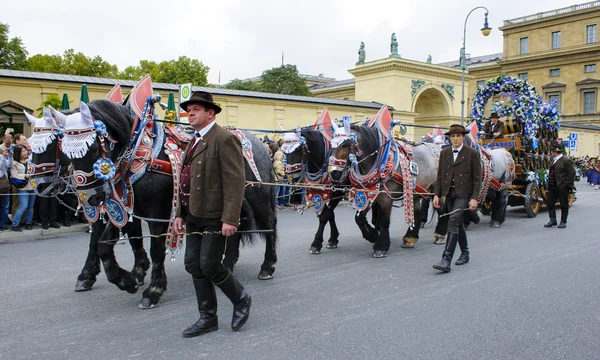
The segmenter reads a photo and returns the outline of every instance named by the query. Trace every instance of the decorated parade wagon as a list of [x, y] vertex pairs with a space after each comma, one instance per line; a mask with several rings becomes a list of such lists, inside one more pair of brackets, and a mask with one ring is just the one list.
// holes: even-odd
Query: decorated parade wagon
[[[483, 128], [484, 115], [487, 103], [492, 100], [491, 112], [496, 112], [503, 120], [505, 125], [503, 136], [495, 138], [486, 138], [480, 139], [480, 146], [488, 148], [506, 148], [511, 154], [515, 162], [515, 178], [512, 182], [508, 205], [513, 206], [524, 206], [526, 213], [528, 217], [535, 217], [545, 202], [549, 168], [553, 160], [551, 153], [551, 144], [556, 141], [561, 141], [558, 134], [560, 123], [560, 115], [557, 102], [549, 103], [545, 102], [534, 86], [519, 78], [501, 75], [487, 81], [484, 85], [478, 88], [473, 100], [472, 115], [479, 129]], [[490, 205], [485, 203], [482, 210], [484, 214], [488, 211]], [[574, 194], [570, 194], [569, 203], [574, 202]]]

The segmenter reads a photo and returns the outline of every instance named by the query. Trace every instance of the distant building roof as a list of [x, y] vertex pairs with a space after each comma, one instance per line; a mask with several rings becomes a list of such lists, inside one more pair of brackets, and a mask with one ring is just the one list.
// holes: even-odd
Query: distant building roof
[[592, 125], [580, 124], [564, 122], [560, 122], [560, 126], [562, 127], [579, 129], [588, 130], [600, 131], [600, 126]]
[[585, 3], [566, 7], [549, 11], [536, 13], [536, 14], [525, 16], [509, 20], [504, 20], [504, 26], [507, 26], [537, 20], [543, 19], [549, 17], [566, 14], [577, 11], [584, 10], [600, 6], [600, 2], [596, 1]]
[[309, 90], [319, 89], [332, 87], [346, 85], [353, 84], [355, 83], [355, 79], [353, 77], [352, 79], [348, 79], [344, 80], [334, 81], [324, 84], [317, 84], [310, 87], [309, 86]]
[[[309, 81], [317, 82], [321, 83], [332, 82], [336, 80], [335, 78], [326, 77], [322, 74], [318, 75], [299, 74], [299, 76]], [[257, 76], [250, 78], [245, 79], [241, 80], [244, 81], [257, 82], [261, 80], [261, 76]]]
[[[375, 102], [369, 102], [323, 98], [304, 96], [298, 96], [239, 90], [193, 86], [192, 91], [206, 91], [216, 95], [245, 97], [300, 102], [307, 102], [328, 105], [347, 106], [379, 109], [383, 104]], [[111, 79], [94, 77], [24, 71], [0, 69], [0, 77], [19, 78], [52, 81], [58, 81], [84, 84], [92, 84], [113, 86], [118, 83], [122, 86], [133, 87], [138, 82], [134, 80]], [[179, 91], [179, 85], [175, 84], [161, 83], [153, 83], [153, 88], [158, 90], [173, 91]]]
[[[502, 60], [503, 53], [496, 53], [482, 56], [472, 57], [466, 59], [466, 66], [486, 63], [496, 61]], [[437, 65], [451, 67], [460, 67], [460, 60], [453, 60], [455, 61], [446, 62], [437, 64]]]

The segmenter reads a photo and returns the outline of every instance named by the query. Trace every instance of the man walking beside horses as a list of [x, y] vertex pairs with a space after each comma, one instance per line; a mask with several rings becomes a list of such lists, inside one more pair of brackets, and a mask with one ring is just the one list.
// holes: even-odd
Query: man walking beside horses
[[198, 321], [184, 330], [183, 337], [195, 337], [218, 329], [216, 284], [233, 303], [233, 316], [231, 326], [234, 331], [239, 330], [248, 320], [251, 304], [251, 298], [244, 288], [222, 262], [226, 247], [226, 237], [231, 236], [236, 232], [240, 222], [240, 213], [245, 191], [244, 161], [240, 142], [234, 134], [216, 124], [215, 115], [221, 112], [221, 108], [214, 102], [211, 94], [206, 92], [194, 92], [189, 100], [181, 103], [181, 107], [187, 112], [190, 125], [195, 129], [195, 136], [189, 144], [184, 158], [180, 189], [181, 196], [173, 226], [176, 232], [181, 233], [187, 231], [185, 258], [185, 269], [192, 275], [200, 317]]
[[482, 175], [481, 161], [479, 154], [475, 149], [463, 145], [464, 138], [468, 132], [463, 125], [452, 125], [445, 135], [449, 135], [452, 146], [444, 149], [440, 152], [437, 179], [435, 186], [434, 207], [444, 209], [443, 214], [448, 217], [448, 236], [444, 252], [440, 263], [433, 265], [434, 268], [446, 273], [451, 271], [451, 263], [457, 243], [460, 245], [461, 253], [455, 265], [462, 265], [468, 263], [470, 258], [466, 233], [463, 222], [463, 213], [466, 209], [473, 211], [477, 209], [479, 192], [481, 187]]
[[552, 154], [554, 158], [553, 163], [550, 165], [548, 178], [547, 205], [550, 221], [544, 227], [549, 228], [557, 225], [555, 205], [557, 200], [560, 202], [561, 214], [561, 220], [557, 228], [566, 228], [569, 206], [568, 200], [569, 194], [574, 188], [575, 170], [573, 162], [562, 154], [562, 144], [557, 142], [552, 145]]

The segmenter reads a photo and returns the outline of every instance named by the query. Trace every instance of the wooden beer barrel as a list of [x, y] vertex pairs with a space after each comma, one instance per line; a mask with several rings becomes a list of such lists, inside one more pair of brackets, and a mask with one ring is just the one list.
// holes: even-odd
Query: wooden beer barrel
[[504, 121], [504, 135], [518, 134], [521, 132], [522, 126], [521, 122], [516, 117], [514, 118], [509, 118]]

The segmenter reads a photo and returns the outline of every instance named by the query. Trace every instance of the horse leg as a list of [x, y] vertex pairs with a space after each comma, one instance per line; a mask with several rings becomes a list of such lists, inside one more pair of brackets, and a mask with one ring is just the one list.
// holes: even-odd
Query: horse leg
[[[160, 236], [158, 237], [152, 237], [151, 240], [150, 254], [152, 261], [151, 279], [149, 287], [144, 290], [142, 299], [138, 307], [141, 309], [149, 309], [157, 307], [162, 295], [167, 289], [167, 280], [164, 263], [166, 255], [166, 236]], [[150, 234], [157, 235], [166, 233], [168, 229], [168, 224], [161, 222], [149, 222]]]
[[318, 215], [318, 219], [319, 223], [317, 231], [312, 242], [309, 250], [309, 254], [317, 255], [322, 253], [321, 252], [323, 241], [323, 235], [325, 227], [330, 217], [333, 212], [328, 206], [325, 206], [321, 213]]
[[378, 206], [377, 223], [377, 227], [379, 230], [379, 235], [376, 241], [373, 246], [374, 251], [372, 256], [375, 258], [382, 258], [387, 256], [387, 252], [390, 247], [390, 240], [389, 231], [392, 203], [391, 199], [387, 198], [385, 199], [380, 199], [373, 205]]
[[339, 203], [343, 199], [339, 195], [338, 198], [330, 201], [328, 208], [330, 208], [330, 215], [329, 219], [330, 229], [330, 237], [327, 245], [327, 249], [337, 249], [338, 247], [339, 239], [338, 241], [339, 235], [339, 231], [335, 219], [335, 209]]
[[100, 237], [98, 244], [98, 254], [103, 264], [108, 281], [116, 285], [120, 289], [132, 294], [136, 293], [138, 288], [137, 279], [130, 273], [120, 267], [115, 257], [114, 246], [116, 244], [118, 237], [118, 229], [111, 223], [109, 223]]
[[269, 230], [273, 231], [265, 234], [266, 246], [263, 265], [261, 265], [261, 269], [258, 275], [258, 279], [263, 280], [267, 280], [272, 279], [275, 269], [275, 265], [277, 262], [277, 254], [276, 250], [277, 242], [277, 219], [274, 206], [269, 208], [269, 212], [257, 214], [257, 221], [260, 229]]
[[446, 236], [448, 231], [448, 224], [449, 216], [440, 216], [444, 213], [440, 210], [435, 209], [438, 216], [438, 220], [434, 233], [434, 244], [445, 244], [446, 240]]
[[[366, 217], [368, 210], [369, 209], [365, 209], [356, 213], [355, 217], [355, 221], [361, 231], [363, 238], [372, 243], [376, 242], [378, 235], [378, 231], [367, 222]], [[375, 217], [375, 209], [373, 209], [373, 217]], [[372, 208], [375, 208], [376, 204], [373, 204]]]
[[415, 226], [409, 226], [405, 235], [403, 238], [403, 243], [400, 247], [407, 248], [414, 248], [416, 242], [418, 241], [420, 228], [424, 226], [420, 226], [427, 222], [427, 214], [429, 207], [429, 201], [423, 198], [418, 195], [414, 195], [414, 202], [415, 206], [414, 210]]
[[80, 292], [92, 290], [92, 286], [96, 281], [96, 277], [100, 272], [100, 260], [98, 254], [98, 241], [104, 230], [104, 226], [100, 220], [92, 224], [92, 232], [90, 235], [90, 241], [87, 259], [81, 272], [77, 279], [77, 282], [75, 286], [75, 292]]
[[234, 272], [235, 266], [239, 258], [239, 253], [240, 241], [242, 236], [238, 233], [233, 234], [235, 235], [230, 236], [226, 239], [227, 243], [225, 254], [225, 256], [223, 260], [223, 264], [232, 272]]
[[134, 255], [134, 265], [131, 274], [136, 278], [139, 287], [143, 285], [147, 270], [149, 269], [150, 263], [146, 252], [144, 248], [142, 227], [140, 219], [134, 219], [134, 223], [127, 223], [124, 230], [127, 234], [132, 251]]
[[492, 209], [491, 218], [492, 220], [491, 227], [499, 228], [501, 224], [505, 221], [505, 216], [507, 203], [508, 193], [508, 189], [503, 189], [503, 190], [495, 192], [495, 197], [492, 203]]

